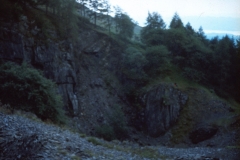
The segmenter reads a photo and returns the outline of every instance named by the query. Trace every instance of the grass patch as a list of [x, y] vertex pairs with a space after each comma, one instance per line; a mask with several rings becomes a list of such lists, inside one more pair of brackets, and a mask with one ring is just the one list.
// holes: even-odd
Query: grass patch
[[156, 159], [160, 159], [158, 158], [162, 159], [164, 159], [168, 158], [160, 154], [158, 150], [150, 148], [144, 148], [142, 149], [138, 149], [131, 151], [132, 153], [137, 155], [143, 158]]
[[194, 123], [191, 117], [192, 117], [191, 114], [190, 110], [188, 105], [185, 105], [183, 108], [183, 110], [181, 112], [177, 122], [175, 126], [172, 130], [172, 134], [171, 141], [172, 142], [175, 144], [181, 143], [186, 137], [191, 129], [193, 128], [194, 124]]
[[225, 148], [230, 149], [239, 149], [240, 151], [240, 146], [228, 146]]
[[86, 134], [80, 133], [79, 132], [79, 136], [82, 138], [85, 138], [86, 136]]
[[93, 137], [89, 137], [88, 139], [87, 137], [87, 141], [95, 145], [103, 145], [100, 141]]
[[201, 88], [206, 90], [206, 89], [197, 83], [189, 80], [184, 77], [180, 74], [182, 72], [181, 69], [178, 68], [169, 62], [167, 69], [163, 70], [164, 73], [162, 73], [156, 78], [150, 80], [148, 84], [144, 88], [143, 86], [142, 92], [146, 92], [150, 90], [155, 86], [157, 86], [160, 84], [165, 84], [174, 85], [175, 82], [177, 84], [176, 88], [177, 88], [184, 91], [185, 90], [189, 88]]
[[143, 158], [154, 159], [166, 159], [167, 157], [163, 155], [161, 155], [157, 149], [149, 148], [150, 147], [145, 147], [140, 149], [139, 147], [135, 148], [130, 147], [132, 146], [127, 146], [115, 145], [111, 143], [104, 143], [103, 146], [110, 149], [118, 150], [118, 151], [130, 153], [141, 157]]
[[59, 150], [59, 153], [63, 155], [67, 155], [68, 152], [65, 150], [61, 150], [63, 149]]
[[72, 155], [71, 160], [81, 160], [81, 158], [75, 155], [76, 156], [73, 156]]
[[90, 157], [94, 157], [95, 156], [93, 152], [90, 150], [84, 150], [84, 153]]
[[114, 149], [114, 145], [110, 143], [104, 143], [103, 146], [110, 149]]

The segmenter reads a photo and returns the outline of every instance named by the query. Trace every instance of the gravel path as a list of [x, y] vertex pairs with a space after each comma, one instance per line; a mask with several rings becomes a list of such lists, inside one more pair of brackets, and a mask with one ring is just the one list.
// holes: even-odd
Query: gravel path
[[182, 159], [186, 160], [190, 159], [199, 160], [215, 160], [219, 159], [228, 160], [237, 160], [239, 156], [238, 150], [219, 148], [169, 148], [162, 146], [141, 147], [137, 144], [129, 142], [118, 142], [120, 141], [107, 142], [103, 140], [92, 137], [86, 137], [82, 134], [72, 132], [53, 125], [46, 124], [38, 120], [33, 120], [17, 115], [7, 115], [0, 112], [0, 160], [11, 159], [29, 159], [52, 160], [100, 160], [104, 159], [111, 160], [128, 160], [167, 159]]

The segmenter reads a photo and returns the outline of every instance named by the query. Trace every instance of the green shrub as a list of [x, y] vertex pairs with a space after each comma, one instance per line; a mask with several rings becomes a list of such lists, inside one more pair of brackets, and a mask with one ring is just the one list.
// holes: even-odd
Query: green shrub
[[195, 82], [200, 82], [205, 79], [205, 77], [204, 73], [195, 69], [186, 67], [186, 68], [183, 69], [183, 76]]
[[95, 145], [102, 145], [102, 143], [100, 141], [93, 137], [90, 137], [86, 140], [89, 142]]
[[10, 62], [0, 65], [0, 98], [4, 104], [9, 104], [15, 109], [19, 109], [32, 112], [36, 114], [40, 118], [44, 120], [49, 119], [54, 122], [60, 123], [64, 123], [64, 114], [62, 108], [61, 108], [63, 104], [60, 96], [56, 92], [56, 85], [52, 81], [45, 78], [43, 76], [38, 70], [28, 67], [25, 63], [20, 66]]
[[109, 141], [114, 139], [115, 138], [115, 134], [112, 126], [105, 124], [104, 125], [97, 127], [96, 131], [97, 135], [98, 136], [104, 139]]
[[123, 72], [129, 79], [136, 80], [141, 80], [145, 78], [146, 76], [145, 72], [143, 70], [144, 67], [147, 62], [146, 58], [143, 51], [134, 47], [128, 47], [125, 51], [123, 64]]
[[114, 106], [113, 111], [107, 115], [106, 116], [108, 120], [108, 124], [105, 124], [96, 128], [96, 132], [97, 136], [98, 136], [104, 139], [109, 141], [111, 140], [118, 139], [122, 140], [128, 137], [128, 131], [127, 124], [125, 116], [123, 112], [119, 106]]
[[165, 46], [162, 45], [158, 46], [148, 47], [146, 50], [146, 58], [148, 62], [146, 65], [145, 70], [148, 75], [155, 78], [156, 77], [160, 75], [161, 68], [165, 67], [168, 63], [169, 59], [169, 52], [167, 48]]
[[116, 138], [119, 139], [124, 139], [128, 137], [128, 132], [127, 123], [124, 113], [120, 107], [121, 106], [114, 106], [114, 110], [112, 114], [110, 115], [109, 116], [109, 120], [110, 124], [113, 128], [115, 135]]

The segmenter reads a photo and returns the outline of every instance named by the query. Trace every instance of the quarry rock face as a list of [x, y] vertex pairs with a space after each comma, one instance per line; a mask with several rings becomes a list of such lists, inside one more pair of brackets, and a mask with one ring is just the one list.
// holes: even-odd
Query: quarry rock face
[[[123, 103], [121, 99], [122, 95], [118, 88], [120, 88], [114, 72], [117, 70], [118, 64], [121, 58], [121, 49], [117, 46], [105, 36], [91, 30], [85, 30], [78, 34], [78, 44], [74, 46], [72, 43], [67, 40], [57, 40], [38, 38], [44, 36], [35, 28], [31, 29], [27, 28], [28, 20], [24, 18], [23, 25], [20, 26], [22, 32], [19, 32], [17, 24], [10, 29], [6, 27], [0, 27], [0, 59], [3, 61], [11, 61], [20, 64], [24, 61], [37, 69], [41, 70], [46, 78], [53, 80], [57, 84], [59, 93], [62, 97], [66, 113], [70, 116], [75, 117], [76, 127], [87, 133], [94, 132], [94, 128], [100, 124], [104, 123], [108, 123], [106, 116], [110, 114], [114, 109], [113, 105], [123, 106]], [[55, 39], [59, 39], [56, 34], [52, 33], [52, 35]], [[111, 54], [115, 54], [115, 56], [111, 56]]]
[[1, 59], [7, 61], [11, 61], [19, 63], [25, 62], [30, 64], [36, 68], [42, 70], [44, 74], [47, 78], [51, 79], [57, 83], [59, 88], [59, 93], [62, 95], [65, 107], [68, 111], [71, 109], [73, 113], [77, 113], [78, 105], [77, 99], [75, 95], [76, 78], [76, 74], [74, 66], [72, 65], [73, 61], [73, 57], [65, 51], [60, 49], [56, 43], [49, 42], [47, 46], [40, 41], [35, 39], [26, 37], [14, 31], [2, 28], [0, 31], [0, 49], [1, 47], [0, 56]]
[[[167, 83], [161, 83], [144, 92], [140, 97], [142, 104], [141, 112], [138, 116], [138, 111], [133, 111], [131, 103], [124, 93], [122, 83], [131, 84], [131, 80], [125, 78], [121, 72], [122, 55], [124, 48], [122, 48], [115, 42], [105, 35], [92, 30], [83, 30], [78, 36], [78, 42], [76, 46], [67, 40], [58, 40], [57, 34], [53, 34], [54, 40], [48, 39], [45, 41], [41, 40], [41, 34], [37, 28], [30, 29], [25, 27], [28, 22], [25, 19], [21, 28], [21, 32], [18, 31], [17, 27], [10, 29], [7, 27], [0, 27], [0, 60], [15, 62], [19, 64], [25, 62], [42, 71], [44, 76], [52, 80], [57, 84], [59, 93], [62, 97], [66, 113], [73, 117], [74, 127], [84, 133], [91, 134], [96, 131], [96, 127], [110, 123], [108, 119], [117, 107], [125, 108], [125, 116], [131, 117], [131, 113], [135, 117], [131, 125], [141, 132], [145, 130], [147, 135], [155, 138], [162, 135], [172, 128], [179, 118], [179, 114], [184, 114], [183, 107], [187, 108], [188, 115], [184, 123], [190, 121], [191, 127], [185, 135], [194, 143], [198, 143], [212, 137], [216, 132], [220, 134], [220, 129], [212, 128], [207, 128], [211, 124], [219, 125], [218, 122], [227, 119], [233, 115], [229, 115], [230, 106], [210, 96], [203, 91], [189, 88], [183, 92], [175, 85]], [[207, 124], [199, 128], [195, 127], [205, 120]], [[203, 133], [207, 136], [202, 137]], [[126, 110], [129, 109], [128, 114]]]
[[146, 93], [144, 94], [143, 99], [145, 106], [145, 121], [146, 129], [148, 134], [153, 137], [157, 137], [165, 133], [176, 121], [179, 115], [180, 111], [184, 104], [186, 104], [188, 97], [187, 95], [183, 93], [179, 90], [171, 85], [167, 85], [163, 84], [152, 89]]

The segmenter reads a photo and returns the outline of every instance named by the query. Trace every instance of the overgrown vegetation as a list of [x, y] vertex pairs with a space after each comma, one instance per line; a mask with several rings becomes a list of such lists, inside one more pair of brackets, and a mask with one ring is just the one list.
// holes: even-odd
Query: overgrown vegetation
[[28, 67], [25, 63], [20, 66], [13, 63], [8, 62], [8, 63], [1, 64], [0, 69], [0, 84], [1, 82], [0, 91], [0, 98], [3, 104], [9, 104], [12, 109], [19, 109], [32, 112], [42, 119], [45, 120], [49, 119], [54, 122], [59, 123], [64, 123], [65, 119], [64, 112], [62, 108], [63, 104], [60, 95], [58, 95], [56, 89], [56, 85], [52, 81], [45, 78], [43, 76], [38, 70]]
[[[160, 77], [163, 79], [171, 74], [177, 74], [192, 81], [213, 89], [218, 95], [224, 98], [234, 97], [235, 99], [239, 101], [239, 95], [240, 91], [238, 74], [240, 70], [239, 66], [240, 62], [239, 55], [239, 40], [236, 41], [226, 35], [226, 36], [221, 39], [217, 37], [210, 40], [206, 38], [206, 37], [201, 26], [198, 31], [193, 30], [189, 22], [184, 26], [177, 12], [173, 17], [168, 30], [159, 13], [154, 12], [148, 14], [146, 25], [141, 32], [141, 41], [145, 46], [140, 49], [130, 50], [126, 51], [127, 59], [123, 62], [131, 61], [131, 63], [139, 66], [137, 69], [134, 65], [126, 67], [131, 71], [128, 77], [131, 78], [134, 74], [135, 82], [144, 81], [144, 75], [148, 75], [147, 80], [149, 84], [153, 80]], [[137, 92], [139, 85], [134, 88], [128, 87]], [[136, 53], [140, 53], [137, 56]], [[132, 58], [134, 56], [138, 58]]]
[[97, 139], [93, 137], [89, 137], [88, 139], [87, 137], [88, 142], [89, 142], [95, 145], [102, 145], [102, 143]]
[[105, 139], [106, 140], [123, 139], [127, 138], [128, 136], [127, 130], [128, 132], [126, 120], [123, 112], [119, 106], [115, 106], [113, 110], [114, 112], [107, 115], [108, 120], [109, 124], [104, 124], [96, 128], [97, 135], [100, 137]]
[[7, 0], [2, 5], [2, 12], [1, 16], [3, 21], [19, 20], [19, 18], [27, 8], [37, 8], [46, 11], [39, 14], [33, 14], [29, 17], [36, 20], [36, 24], [48, 38], [50, 26], [54, 26], [58, 30], [58, 34], [61, 38], [77, 41], [77, 32], [79, 26], [85, 26], [88, 20], [93, 22], [95, 27], [98, 26], [105, 27], [105, 30], [111, 32], [114, 27], [115, 32], [118, 37], [118, 42], [126, 49], [122, 57], [122, 72], [124, 77], [132, 82], [130, 86], [125, 87], [130, 89], [127, 92], [131, 94], [147, 82], [160, 76], [168, 76], [169, 70], [173, 66], [180, 68], [180, 73], [172, 72], [174, 74], [179, 74], [191, 80], [202, 84], [214, 89], [218, 95], [226, 97], [232, 96], [239, 100], [239, 91], [240, 81], [237, 75], [240, 69], [239, 64], [239, 39], [235, 44], [234, 40], [227, 36], [221, 39], [217, 37], [210, 40], [206, 38], [202, 26], [196, 32], [188, 22], [185, 27], [179, 15], [175, 12], [168, 29], [159, 12], [148, 13], [146, 21], [146, 25], [141, 32], [141, 41], [143, 45], [137, 47], [130, 41], [133, 34], [135, 23], [121, 8], [115, 6], [115, 17], [113, 18], [108, 15], [113, 11], [112, 7], [107, 0], [77, 0], [55, 0], [51, 1], [41, 0], [31, 0], [21, 1]]

